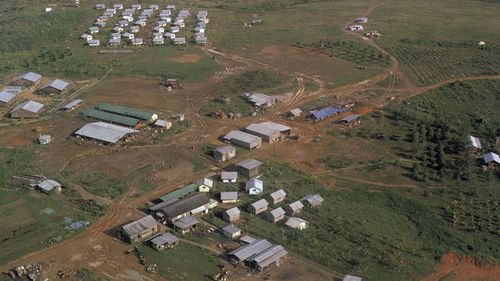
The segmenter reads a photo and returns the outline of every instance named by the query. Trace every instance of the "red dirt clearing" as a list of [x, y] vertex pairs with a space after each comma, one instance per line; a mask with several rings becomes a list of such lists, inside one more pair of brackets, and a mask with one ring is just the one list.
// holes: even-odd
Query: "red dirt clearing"
[[441, 263], [435, 272], [430, 276], [424, 279], [423, 281], [439, 281], [445, 278], [450, 278], [450, 280], [459, 281], [471, 281], [475, 280], [488, 281], [496, 281], [500, 280], [500, 265], [495, 265], [483, 260], [481, 260], [475, 257], [466, 256], [462, 256], [455, 253], [448, 253], [443, 256]]

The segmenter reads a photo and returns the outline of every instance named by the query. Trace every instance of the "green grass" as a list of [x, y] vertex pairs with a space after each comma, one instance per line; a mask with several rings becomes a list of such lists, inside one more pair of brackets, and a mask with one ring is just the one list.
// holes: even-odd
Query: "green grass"
[[154, 141], [157, 143], [161, 142], [164, 139], [170, 136], [172, 136], [183, 132], [190, 128], [192, 125], [192, 121], [188, 119], [184, 119], [183, 121], [174, 121], [170, 129], [166, 130], [165, 130], [154, 137]]
[[177, 247], [161, 252], [159, 252], [147, 246], [139, 246], [139, 253], [146, 257], [146, 264], [157, 264], [158, 268], [158, 275], [166, 278], [178, 280], [211, 280], [210, 277], [220, 272], [218, 265], [220, 264], [219, 260], [212, 254], [205, 250], [190, 244], [185, 243], [181, 241]]
[[[379, 7], [370, 15], [370, 22], [364, 27], [378, 30], [384, 35], [377, 41], [400, 61], [401, 68], [415, 85], [427, 85], [443, 80], [467, 76], [488, 75], [496, 74], [500, 72], [499, 44], [494, 39], [499, 32], [500, 21], [497, 15], [500, 13], [500, 8], [497, 4], [478, 1], [433, 1], [427, 0], [419, 2], [405, 0], [390, 3]], [[481, 50], [476, 46], [480, 40], [486, 40], [487, 46], [486, 50]], [[450, 18], [461, 19], [451, 23], [446, 20]], [[438, 14], [432, 11], [443, 11]]]
[[79, 180], [83, 187], [89, 192], [95, 195], [100, 196], [112, 198], [112, 199], [117, 198], [121, 195], [127, 190], [127, 186], [125, 182], [116, 178], [111, 177], [104, 172], [99, 172], [95, 171], [97, 172], [92, 172], [84, 176]]

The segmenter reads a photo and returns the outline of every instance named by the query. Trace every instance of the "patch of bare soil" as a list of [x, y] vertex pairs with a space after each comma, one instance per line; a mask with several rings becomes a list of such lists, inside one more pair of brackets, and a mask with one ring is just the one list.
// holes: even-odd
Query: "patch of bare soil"
[[467, 256], [462, 256], [455, 253], [448, 253], [443, 256], [441, 263], [433, 274], [422, 280], [425, 281], [439, 281], [445, 278], [450, 278], [455, 281], [470, 281], [474, 280], [489, 281], [498, 281], [500, 276], [500, 265], [473, 257]]

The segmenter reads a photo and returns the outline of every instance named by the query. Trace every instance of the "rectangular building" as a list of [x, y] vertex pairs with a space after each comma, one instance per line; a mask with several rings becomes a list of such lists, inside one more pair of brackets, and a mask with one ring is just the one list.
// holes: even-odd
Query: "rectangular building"
[[229, 132], [228, 134], [224, 136], [224, 140], [228, 141], [236, 145], [249, 149], [253, 149], [260, 148], [262, 144], [262, 139], [259, 137], [243, 132], [234, 130], [234, 131]]
[[138, 220], [122, 226], [122, 233], [125, 237], [128, 242], [133, 243], [140, 242], [148, 239], [158, 233], [159, 229], [159, 226], [155, 219], [150, 215], [142, 218]]

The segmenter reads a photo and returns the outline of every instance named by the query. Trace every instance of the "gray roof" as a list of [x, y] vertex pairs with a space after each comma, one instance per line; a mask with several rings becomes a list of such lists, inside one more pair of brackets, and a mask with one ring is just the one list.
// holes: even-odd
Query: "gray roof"
[[362, 281], [362, 278], [360, 277], [355, 276], [351, 275], [346, 275], [343, 279], [343, 281]]
[[272, 216], [276, 218], [276, 217], [280, 217], [284, 215], [285, 215], [285, 210], [284, 212], [283, 208], [279, 207], [275, 209], [270, 212]]
[[39, 183], [38, 186], [41, 189], [45, 191], [50, 191], [55, 188], [57, 187], [61, 187], [62, 185], [56, 181], [54, 180], [48, 179]]
[[248, 159], [243, 161], [242, 161], [237, 164], [237, 166], [244, 167], [242, 168], [249, 169], [253, 169], [260, 166], [263, 163], [259, 161], [254, 159]]
[[15, 81], [22, 79], [35, 83], [41, 79], [42, 77], [42, 75], [32, 72], [27, 72], [29, 73], [22, 74], [14, 78]]
[[352, 114], [350, 115], [349, 115], [341, 119], [341, 121], [350, 123], [351, 122], [352, 122], [360, 118], [362, 116], [357, 114]]
[[274, 135], [279, 133], [279, 131], [262, 125], [260, 124], [250, 124], [250, 125], [246, 127], [246, 130], [250, 132], [252, 132], [263, 135], [271, 137]]
[[302, 112], [303, 111], [299, 108], [295, 108], [293, 109], [289, 112], [296, 116], [300, 115]]
[[274, 103], [276, 102], [276, 98], [260, 93], [253, 93], [248, 96], [248, 100], [253, 103], [257, 106], [261, 106], [268, 103]]
[[11, 113], [14, 112], [21, 110], [25, 110], [34, 113], [38, 113], [44, 106], [43, 104], [33, 101], [26, 101], [14, 107], [11, 111]]
[[251, 259], [248, 261], [257, 263], [259, 267], [263, 268], [266, 267], [274, 262], [275, 262], [284, 256], [285, 256], [289, 253], [284, 249], [284, 247], [280, 245], [275, 245], [258, 254], [251, 258]]
[[317, 206], [321, 204], [324, 200], [319, 194], [310, 194], [306, 196], [302, 199], [302, 200], [306, 201], [313, 206]]
[[80, 104], [83, 101], [80, 99], [75, 99], [71, 101], [62, 107], [65, 109], [70, 109]]
[[261, 142], [262, 141], [260, 137], [255, 136], [251, 134], [239, 131], [233, 130], [226, 135], [225, 134], [224, 139], [230, 141], [233, 139], [234, 139], [247, 143]]
[[274, 199], [278, 199], [286, 197], [287, 193], [282, 189], [281, 189], [279, 190], [278, 190], [270, 194], [270, 197]]
[[169, 232], [167, 232], [149, 241], [155, 246], [160, 246], [166, 244], [173, 244], [180, 240], [179, 239], [179, 238]]
[[237, 227], [233, 225], [228, 225], [224, 227], [223, 226], [222, 230], [224, 233], [228, 233], [232, 235], [236, 234], [240, 232], [242, 232], [240, 231], [242, 230]]
[[484, 162], [487, 164], [491, 162], [497, 162], [495, 163], [500, 164], [500, 159], [499, 155], [493, 152], [488, 152], [490, 153], [484, 154], [483, 159], [484, 157]]
[[16, 93], [8, 92], [4, 90], [3, 89], [0, 93], [0, 102], [7, 103], [14, 99], [14, 98], [17, 94]]
[[269, 205], [267, 201], [265, 199], [261, 199], [251, 204], [252, 207], [257, 210], [258, 209], [265, 208]]
[[197, 193], [193, 195], [186, 198], [181, 199], [170, 204], [161, 209], [169, 218], [172, 218], [183, 214], [189, 212], [206, 204], [211, 200], [203, 193]]
[[236, 180], [238, 175], [238, 173], [236, 172], [227, 172], [223, 171], [225, 172], [221, 172], [221, 176], [220, 176], [222, 180]]
[[188, 216], [181, 218], [173, 223], [177, 228], [183, 229], [189, 228], [199, 223], [200, 221], [190, 216]]
[[234, 207], [225, 211], [228, 214], [226, 215], [233, 216], [238, 215], [242, 212], [236, 207]]
[[22, 92], [23, 90], [22, 91], [22, 86], [6, 86], [2, 91], [13, 93], [17, 94]]
[[[56, 89], [60, 91], [64, 90], [69, 84], [69, 83], [59, 79], [57, 79], [52, 81], [51, 81], [43, 85], [43, 86], [39, 88], [42, 89], [49, 87]], [[90, 41], [95, 41], [93, 40], [92, 40]]]
[[265, 127], [266, 127], [270, 129], [275, 130], [282, 132], [288, 131], [292, 129], [291, 128], [287, 126], [280, 124], [268, 121], [258, 124]]
[[221, 153], [227, 153], [234, 152], [236, 149], [234, 147], [230, 146], [221, 146], [223, 147], [218, 147], [213, 150]]
[[238, 192], [234, 191], [232, 192], [221, 192], [220, 195], [221, 200], [237, 200], [238, 198]]
[[155, 121], [154, 125], [156, 126], [163, 127], [167, 127], [169, 123], [170, 125], [171, 123], [171, 122], [167, 120], [159, 119]]
[[157, 225], [157, 223], [155, 219], [150, 215], [149, 215], [140, 219], [125, 225], [122, 228], [130, 237], [138, 235], [144, 231], [152, 228]]
[[291, 203], [287, 206], [294, 211], [299, 210], [303, 208], [304, 208], [304, 206], [302, 202], [300, 201], [296, 201]]
[[240, 261], [243, 261], [249, 258], [262, 252], [271, 247], [273, 247], [271, 243], [264, 239], [260, 240], [255, 240], [252, 242], [246, 245], [244, 245], [230, 252], [229, 255], [234, 256]]
[[479, 138], [473, 136], [469, 136], [469, 140], [470, 144], [471, 145], [476, 148], [480, 149], [482, 148], [481, 143], [479, 139]]
[[108, 123], [102, 122], [96, 122], [92, 123], [88, 123], [75, 132], [75, 134], [81, 136], [90, 138], [102, 141], [109, 143], [116, 143], [121, 139], [128, 134], [135, 133], [139, 132], [137, 130], [128, 128]]
[[249, 244], [255, 241], [256, 239], [250, 236], [246, 235], [246, 236], [241, 237], [239, 240], [245, 243]]
[[300, 218], [294, 217], [292, 217], [288, 219], [288, 220], [285, 224], [290, 227], [293, 228], [297, 228], [301, 223], [305, 222], [306, 224], [308, 223], [307, 221]]

